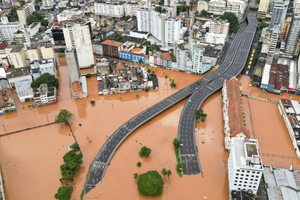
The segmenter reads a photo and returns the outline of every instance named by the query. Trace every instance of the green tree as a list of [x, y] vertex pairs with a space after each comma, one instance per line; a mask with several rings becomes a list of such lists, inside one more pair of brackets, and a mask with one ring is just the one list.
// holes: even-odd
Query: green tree
[[153, 69], [151, 72], [152, 75], [155, 75], [155, 71]]
[[137, 165], [139, 168], [141, 166], [141, 162], [138, 162]]
[[136, 97], [139, 98], [139, 94], [137, 94]]
[[146, 156], [144, 157], [149, 157], [150, 154], [152, 150], [151, 149], [146, 147], [147, 146], [143, 146], [139, 152], [138, 152], [141, 157]]
[[174, 79], [172, 79], [172, 81], [170, 85], [172, 87], [176, 87], [176, 82], [175, 84]]
[[143, 61], [141, 60], [143, 59], [139, 59], [139, 64], [141, 65]]
[[91, 78], [92, 76], [89, 72], [86, 76], [86, 78]]
[[72, 149], [77, 150], [79, 150], [79, 144], [77, 143], [73, 143], [75, 144], [72, 144], [71, 148], [72, 146]]
[[237, 33], [240, 27], [238, 26], [239, 27], [235, 27], [231, 29], [232, 32]]
[[95, 105], [95, 100], [92, 100], [90, 101], [91, 105]]
[[203, 9], [200, 13], [201, 16], [207, 16], [208, 14], [208, 12], [207, 11]]
[[250, 77], [252, 80], [256, 77], [256, 74], [251, 74]]
[[238, 19], [234, 13], [229, 12], [225, 12], [221, 17], [220, 15], [220, 19], [224, 20], [228, 20], [228, 21], [230, 24], [230, 26], [234, 26], [238, 24]]
[[41, 22], [41, 26], [48, 26], [48, 20], [44, 19], [42, 19]]
[[259, 17], [258, 20], [260, 22], [264, 21], [263, 20], [263, 19]]
[[167, 174], [165, 174], [169, 177], [172, 173], [170, 169], [168, 171], [167, 169]]
[[135, 178], [133, 179], [137, 179], [138, 177], [138, 173], [134, 173], [133, 177]]
[[145, 92], [148, 92], [149, 90], [149, 88], [147, 86], [145, 89]]
[[162, 175], [167, 175], [167, 171], [164, 167], [161, 172]]
[[29, 15], [26, 19], [26, 24], [29, 25], [33, 23], [34, 22], [40, 22], [40, 21], [36, 15], [32, 14], [33, 15]]
[[181, 171], [181, 170], [183, 166], [183, 164], [181, 163], [177, 163], [176, 168], [176, 169]]
[[189, 14], [189, 6], [184, 5], [182, 6], [177, 6], [177, 17], [180, 13], [181, 12], [188, 12]]
[[69, 121], [73, 116], [73, 114], [69, 112], [69, 111], [65, 109], [61, 109], [59, 113], [55, 118], [55, 122], [58, 123], [65, 123], [63, 124], [69, 125]]
[[258, 5], [260, 2], [260, 0], [255, 0]]
[[126, 21], [132, 17], [129, 15], [128, 15], [124, 17], [125, 22]]
[[156, 6], [155, 9], [155, 11], [157, 11], [161, 13], [162, 11], [162, 7], [160, 6]]
[[59, 50], [61, 53], [65, 52], [65, 48], [59, 48]]
[[169, 76], [165, 75], [165, 79], [169, 78], [167, 77]]
[[148, 69], [147, 72], [150, 73], [151, 73], [151, 69]]
[[147, 196], [151, 196], [155, 197], [156, 196], [161, 195], [163, 187], [163, 180], [160, 174], [156, 171], [149, 171], [145, 173], [138, 176], [138, 180], [137, 184], [139, 192], [144, 195]]
[[147, 50], [153, 52], [153, 48], [151, 47]]
[[173, 143], [174, 146], [177, 150], [180, 146], [180, 141], [176, 138], [174, 138]]
[[59, 84], [59, 82], [57, 78], [56, 78], [52, 75], [48, 73], [45, 73], [43, 74], [34, 81], [31, 83], [31, 87], [34, 88], [39, 88], [41, 84], [45, 84], [46, 83], [48, 87], [56, 86], [54, 87], [58, 88]]
[[148, 41], [144, 44], [147, 45], [151, 45], [151, 41]]
[[59, 188], [57, 193], [56, 193], [54, 197], [56, 198], [54, 199], [63, 200], [69, 200], [71, 197], [71, 192], [73, 191], [73, 187], [71, 186], [63, 186]]

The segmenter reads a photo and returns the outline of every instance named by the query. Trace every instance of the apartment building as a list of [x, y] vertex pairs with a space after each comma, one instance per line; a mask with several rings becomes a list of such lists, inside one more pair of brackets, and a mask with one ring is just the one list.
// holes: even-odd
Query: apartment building
[[150, 30], [150, 14], [148, 10], [149, 9], [138, 9], [137, 12], [137, 23], [138, 31], [143, 32], [149, 32]]
[[23, 45], [10, 45], [5, 48], [5, 50], [6, 54], [9, 61], [10, 65], [14, 66], [15, 69], [20, 68], [26, 67], [27, 66], [26, 59], [25, 55], [26, 49]]
[[295, 14], [296, 14], [300, 13], [300, 0], [294, 0], [293, 6], [294, 10], [293, 9], [294, 13]]
[[285, 19], [284, 20], [281, 32], [280, 39], [283, 40], [287, 40], [287, 38], [289, 31], [292, 19], [292, 17], [289, 17]]
[[165, 32], [164, 30], [165, 36], [165, 46], [174, 46], [175, 42], [175, 41], [180, 39], [180, 35], [181, 23], [180, 19], [172, 18], [167, 18], [169, 19], [165, 19]]
[[43, 6], [46, 7], [53, 7], [54, 3], [55, 4], [54, 0], [42, 0]]
[[121, 18], [125, 16], [125, 12], [124, 5], [123, 3], [115, 2], [100, 2], [98, 3], [94, 3], [95, 10], [95, 14], [98, 15], [106, 16], [111, 17]]
[[30, 26], [25, 27], [25, 31], [26, 30], [29, 37], [29, 38], [33, 38], [38, 32], [40, 27], [41, 27], [41, 22], [35, 22], [29, 25]]
[[94, 64], [93, 48], [91, 40], [90, 27], [90, 23], [77, 24], [75, 23], [70, 22], [66, 22], [64, 23], [63, 24], [63, 31], [66, 44], [66, 47], [69, 48], [74, 47], [76, 50], [76, 55], [78, 62], [80, 68], [85, 68], [89, 67]]
[[14, 41], [16, 45], [23, 45], [25, 43], [30, 43], [30, 40], [26, 30], [20, 31], [22, 30], [18, 30], [18, 31], [14, 33], [13, 37], [13, 41]]
[[50, 43], [41, 43], [40, 46], [40, 51], [42, 59], [49, 59], [53, 58], [54, 59], [56, 58], [55, 55], [54, 49], [52, 44]]
[[160, 13], [156, 11], [151, 11], [150, 14], [150, 33], [158, 40], [162, 43], [164, 44], [165, 42], [165, 19], [167, 19], [167, 15], [163, 13]]
[[268, 11], [269, 1], [271, 0], [260, 0], [258, 9], [257, 16], [259, 18], [265, 19], [266, 15]]
[[284, 19], [286, 15], [288, 5], [288, 1], [287, 3], [283, 1], [275, 1], [270, 24], [269, 28], [273, 29], [275, 25], [279, 25], [280, 29], [281, 29]]
[[222, 34], [224, 34], [226, 38], [227, 38], [229, 30], [230, 24], [226, 21], [221, 20], [217, 21], [214, 21], [210, 22], [209, 29], [209, 33]]
[[208, 11], [210, 13], [212, 13], [218, 15], [222, 15], [225, 11], [226, 13], [227, 8], [226, 6], [226, 2], [222, 0], [212, 0], [209, 2]]
[[28, 3], [26, 4], [22, 7], [17, 10], [18, 17], [21, 23], [24, 23], [22, 24], [27, 25], [26, 20], [28, 16], [32, 14], [35, 10], [34, 3]]
[[274, 54], [275, 52], [275, 51], [277, 44], [280, 32], [280, 29], [278, 25], [276, 25], [275, 27], [274, 25], [272, 32], [270, 40], [269, 54]]
[[177, 69], [181, 71], [191, 71], [191, 69], [187, 68], [188, 54], [188, 50], [185, 48], [184, 47], [183, 43], [180, 44], [179, 43], [176, 51], [176, 55]]
[[54, 86], [50, 87], [49, 88], [46, 82], [45, 84], [41, 84], [39, 88], [34, 88], [33, 90], [34, 100], [37, 106], [49, 104], [55, 103], [57, 101], [56, 97], [57, 91], [55, 87]]
[[236, 138], [232, 138], [231, 145], [230, 153], [228, 161], [228, 171], [229, 191], [230, 195], [232, 191], [250, 191], [254, 194], [257, 193], [260, 182], [263, 172], [263, 167], [261, 158], [259, 155], [259, 148], [258, 143], [256, 139]]
[[46, 73], [48, 73], [57, 78], [57, 76], [56, 63], [54, 59], [44, 59], [42, 60], [35, 60], [30, 63], [30, 71], [33, 78], [35, 80], [42, 75]]
[[75, 11], [67, 10], [63, 10], [63, 12], [58, 14], [57, 17], [58, 22], [71, 20], [78, 19], [82, 19], [85, 15], [83, 11]]
[[118, 58], [119, 58], [119, 52], [122, 51], [123, 51], [123, 45], [122, 43], [111, 40], [107, 40], [102, 43], [103, 55], [107, 57]]
[[245, 2], [240, 0], [228, 0], [227, 3], [227, 7], [226, 12], [231, 12], [235, 14], [238, 18], [242, 18], [246, 7], [245, 4]]
[[24, 30], [24, 24], [20, 22], [9, 22], [7, 17], [3, 17], [1, 18], [0, 27], [0, 35], [2, 36], [3, 40], [12, 41], [13, 41], [13, 39], [14, 33], [18, 31], [19, 29], [20, 31]]
[[202, 74], [202, 62], [204, 50], [205, 49], [201, 46], [203, 45], [198, 44], [194, 44], [193, 46], [192, 57], [193, 66], [192, 68], [192, 72], [196, 74]]
[[291, 24], [291, 26], [288, 34], [286, 46], [285, 53], [289, 55], [293, 55], [295, 48], [297, 44], [298, 39], [300, 31], [300, 14], [295, 14], [293, 17]]
[[201, 0], [202, 1], [198, 1], [197, 10], [199, 13], [203, 10], [208, 11], [209, 7], [209, 3], [205, 1]]
[[137, 16], [137, 11], [139, 8], [139, 4], [137, 3], [126, 3], [125, 5], [124, 3], [125, 15], [125, 16], [129, 16], [127, 15], [133, 16]]

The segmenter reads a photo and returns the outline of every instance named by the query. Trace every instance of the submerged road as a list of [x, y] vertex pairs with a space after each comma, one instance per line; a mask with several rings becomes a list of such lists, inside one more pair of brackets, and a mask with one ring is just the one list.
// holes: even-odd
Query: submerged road
[[[84, 187], [84, 194], [86, 194], [95, 187], [96, 184], [103, 180], [104, 174], [106, 170], [107, 166], [115, 152], [122, 142], [135, 130], [146, 122], [165, 110], [194, 93], [198, 91], [204, 91], [203, 88], [205, 87], [213, 93], [219, 89], [219, 83], [223, 84], [224, 80], [218, 78], [222, 75], [230, 68], [230, 65], [223, 65], [224, 61], [221, 66], [208, 75], [177, 92], [152, 106], [141, 113], [132, 118], [126, 122], [113, 133], [106, 141], [97, 154], [90, 167]], [[227, 55], [231, 55], [231, 49], [233, 52], [235, 47], [237, 50], [239, 46], [243, 40], [246, 28], [250, 27], [245, 22], [241, 27], [232, 44], [227, 54]], [[194, 113], [195, 109], [190, 112]]]
[[239, 31], [243, 31], [243, 38], [240, 44], [237, 40], [232, 43], [235, 48], [230, 48], [229, 52], [226, 57], [223, 63], [221, 67], [226, 68], [227, 65], [232, 65], [229, 69], [225, 71], [223, 75], [219, 76], [218, 78], [211, 82], [201, 88], [190, 97], [184, 107], [180, 118], [178, 130], [178, 138], [181, 142], [181, 146], [179, 150], [180, 156], [181, 161], [183, 165], [183, 174], [189, 175], [201, 173], [202, 175], [202, 171], [196, 148], [195, 139], [195, 125], [196, 121], [195, 114], [195, 110], [199, 109], [204, 101], [211, 95], [217, 91], [222, 88], [225, 80], [228, 80], [240, 74], [244, 67], [251, 47], [253, 38], [256, 31], [257, 22], [256, 19], [256, 12], [250, 12], [247, 18], [248, 24], [247, 28], [244, 30], [242, 26]]

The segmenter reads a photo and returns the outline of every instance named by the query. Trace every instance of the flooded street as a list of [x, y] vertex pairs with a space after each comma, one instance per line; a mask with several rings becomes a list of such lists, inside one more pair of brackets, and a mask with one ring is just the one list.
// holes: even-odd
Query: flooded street
[[[162, 168], [171, 169], [172, 174], [168, 180], [164, 178], [164, 189], [162, 195], [153, 199], [206, 199], [228, 199], [227, 161], [229, 153], [224, 150], [224, 136], [223, 131], [221, 90], [210, 97], [201, 108], [208, 114], [206, 122], [197, 122], [195, 127], [200, 129], [195, 133], [201, 167], [205, 170], [203, 174], [179, 177], [175, 170], [176, 162], [175, 151], [172, 143], [177, 134], [178, 123], [182, 110], [187, 98], [151, 120], [132, 133], [117, 150], [106, 171], [102, 185], [98, 184], [96, 188], [86, 195], [84, 199], [121, 199], [140, 200], [151, 199], [139, 194], [137, 187], [137, 182], [133, 177], [133, 173], [143, 173], [149, 170], [156, 170], [160, 172]], [[160, 89], [156, 90], [133, 92], [103, 96], [98, 96], [96, 76], [87, 80], [88, 88], [88, 97], [84, 99], [71, 99], [68, 77], [68, 70], [64, 58], [60, 58], [61, 67], [58, 72], [60, 83], [58, 102], [44, 107], [37, 107], [30, 110], [27, 106], [35, 102], [17, 103], [17, 111], [0, 116], [1, 123], [5, 128], [0, 127], [0, 135], [6, 133], [48, 123], [53, 122], [60, 109], [66, 109], [75, 115], [71, 123], [71, 127], [83, 153], [83, 162], [77, 174], [71, 200], [79, 200], [90, 164], [105, 141], [116, 129], [129, 119], [168, 96], [197, 80], [200, 76], [171, 71], [157, 68]], [[0, 137], [0, 161], [5, 191], [6, 200], [33, 199], [53, 200], [55, 194], [60, 186], [60, 166], [63, 162], [62, 156], [67, 152], [67, 146], [71, 145], [74, 141], [73, 137], [69, 136], [69, 130], [64, 126], [55, 124], [40, 128], [24, 131], [7, 136]], [[296, 156], [295, 152], [291, 152], [292, 144], [282, 118], [276, 104], [253, 99], [249, 99], [252, 113], [254, 131], [259, 143], [260, 153]], [[295, 169], [300, 169], [300, 163], [297, 159], [285, 158], [274, 156], [261, 155], [264, 164], [274, 163], [278, 167], [288, 167], [293, 161]], [[243, 93], [270, 99], [277, 101], [281, 96], [259, 92], [257, 87], [249, 87], [249, 78], [241, 76], [239, 78], [243, 85]], [[248, 130], [253, 131], [247, 98], [243, 97], [243, 102]], [[149, 158], [139, 158], [138, 151], [144, 145], [153, 149]], [[164, 78], [165, 74], [176, 81], [177, 86], [174, 90], [170, 88], [170, 82]], [[90, 73], [92, 69], [84, 69], [81, 73]], [[93, 107], [90, 103], [91, 98], [97, 102]], [[289, 95], [299, 101], [300, 97], [293, 95]], [[136, 166], [139, 161], [143, 164], [140, 168]], [[288, 98], [289, 94], [283, 94]]]

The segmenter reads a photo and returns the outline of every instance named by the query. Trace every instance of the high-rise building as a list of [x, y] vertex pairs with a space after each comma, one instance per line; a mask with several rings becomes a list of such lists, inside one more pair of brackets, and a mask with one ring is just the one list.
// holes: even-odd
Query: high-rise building
[[259, 152], [258, 143], [256, 139], [239, 138], [232, 137], [231, 140], [231, 144], [230, 155], [228, 161], [228, 171], [229, 191], [230, 195], [232, 191], [242, 191], [240, 190], [248, 191], [252, 191], [252, 193], [256, 194], [259, 186], [263, 171], [263, 167], [261, 159], [259, 156]]
[[229, 31], [229, 27], [230, 25], [227, 21], [223, 21], [221, 20], [219, 21], [214, 21], [210, 22], [209, 29], [209, 33], [222, 34], [223, 34], [227, 37]]
[[5, 52], [8, 58], [10, 65], [14, 66], [15, 69], [20, 68], [26, 67], [27, 65], [25, 54], [26, 49], [25, 48], [23, 45], [10, 45], [5, 48]]
[[54, 0], [42, 0], [44, 8], [45, 7], [53, 7], [54, 3], [55, 5]]
[[2, 36], [3, 40], [12, 41], [13, 41], [14, 35], [14, 33], [18, 31], [19, 30], [24, 30], [24, 25], [20, 22], [9, 22], [6, 16], [1, 18], [0, 27], [0, 32]]
[[273, 12], [272, 11], [272, 16], [269, 28], [273, 29], [275, 25], [279, 25], [280, 30], [281, 29], [283, 22], [284, 19], [286, 15], [288, 3], [289, 1], [286, 2], [282, 1], [276, 1], [274, 5]]
[[81, 68], [85, 68], [89, 67], [94, 64], [93, 48], [91, 40], [90, 28], [90, 24], [89, 23], [81, 24], [69, 23], [71, 22], [65, 22], [63, 26], [63, 31], [66, 44], [66, 47], [69, 48], [74, 47], [76, 50], [76, 55], [78, 62], [79, 67]]
[[209, 8], [208, 7], [209, 3], [208, 5], [208, 2], [201, 0], [202, 1], [198, 1], [197, 10], [200, 14], [202, 10], [208, 11]]
[[198, 44], [194, 44], [193, 46], [192, 55], [192, 60], [193, 64], [192, 68], [192, 72], [196, 74], [202, 74], [202, 68], [203, 68], [202, 64], [204, 48], [203, 49], [202, 45]]
[[18, 31], [14, 33], [13, 40], [16, 44], [17, 45], [23, 45], [25, 43], [30, 43], [30, 40], [26, 30], [20, 31], [19, 29]]
[[280, 38], [282, 40], [286, 40], [289, 32], [290, 26], [292, 19], [292, 17], [287, 17], [289, 18], [284, 19], [284, 23], [283, 24], [281, 33]]
[[143, 32], [149, 32], [150, 30], [150, 20], [149, 11], [146, 9], [138, 9], [137, 12], [137, 19], [138, 31]]
[[259, 18], [265, 19], [266, 15], [268, 11], [269, 1], [271, 0], [260, 0], [258, 9], [257, 16]]
[[287, 55], [292, 55], [294, 52], [295, 48], [297, 44], [298, 39], [300, 31], [300, 14], [295, 14], [293, 17], [291, 24], [291, 26], [288, 34], [286, 46], [285, 53], [289, 54]]
[[18, 17], [20, 21], [21, 22], [25, 25], [27, 25], [26, 20], [28, 16], [32, 14], [35, 10], [34, 3], [28, 3], [26, 4], [22, 7], [17, 10]]
[[121, 18], [125, 16], [125, 12], [124, 5], [123, 3], [116, 2], [110, 3], [112, 2], [101, 2], [99, 3], [94, 3], [95, 10], [95, 14], [98, 15], [107, 16], [112, 17]]
[[294, 0], [294, 6], [293, 4], [294, 11], [293, 9], [294, 13], [295, 14], [296, 14], [300, 13], [300, 0]]
[[150, 32], [156, 39], [160, 41], [164, 44], [165, 42], [165, 20], [167, 17], [167, 15], [163, 13], [160, 13], [156, 11], [151, 11], [150, 14]]
[[107, 57], [119, 58], [119, 52], [123, 50], [123, 45], [122, 43], [111, 40], [107, 40], [102, 43], [103, 55]]
[[180, 39], [180, 35], [181, 23], [180, 19], [170, 18], [166, 19], [165, 20], [165, 39], [165, 46], [174, 46], [175, 42], [175, 41]]

